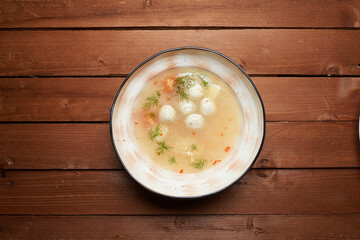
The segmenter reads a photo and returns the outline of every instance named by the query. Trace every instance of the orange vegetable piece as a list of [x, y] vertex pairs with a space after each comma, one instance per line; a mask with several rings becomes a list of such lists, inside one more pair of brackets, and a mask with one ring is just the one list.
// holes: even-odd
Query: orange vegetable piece
[[228, 146], [225, 148], [225, 152], [228, 152], [230, 150], [230, 146]]
[[184, 170], [182, 170], [184, 169], [180, 170], [180, 173], [183, 173]]
[[139, 123], [135, 121], [135, 125], [137, 125]]
[[195, 132], [192, 132], [193, 135], [195, 135]]
[[213, 164], [214, 165], [222, 161], [220, 160], [215, 160]]
[[146, 126], [151, 126], [155, 124], [156, 124], [157, 120], [156, 118], [151, 117], [150, 112], [148, 111], [142, 111], [140, 114], [141, 122]]
[[173, 77], [169, 77], [165, 79], [164, 82], [164, 90], [169, 93], [170, 93], [174, 92], [175, 80], [175, 78]]
[[155, 81], [154, 86], [159, 82], [157, 81]]

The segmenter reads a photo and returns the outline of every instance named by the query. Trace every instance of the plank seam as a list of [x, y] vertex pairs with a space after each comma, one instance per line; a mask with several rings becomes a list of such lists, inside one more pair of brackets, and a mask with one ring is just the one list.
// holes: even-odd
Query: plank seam
[[[26, 75], [6, 76], [0, 76], [0, 79], [9, 78], [123, 78], [127, 77], [127, 74], [112, 74], [108, 75], [53, 75], [55, 76], [49, 75]], [[249, 74], [250, 77], [266, 77], [273, 78], [271, 77], [282, 78], [298, 78], [300, 77], [305, 78], [303, 77], [312, 78], [335, 78], [350, 77], [355, 78], [360, 77], [360, 75], [313, 75], [291, 74]]]
[[218, 26], [176, 26], [172, 27], [162, 26], [156, 26], [152, 27], [146, 26], [130, 26], [128, 27], [39, 27], [31, 28], [33, 27], [25, 28], [27, 27], [17, 28], [11, 28], [1, 27], [0, 31], [95, 31], [93, 30], [100, 31], [111, 31], [118, 30], [122, 31], [126, 30], [128, 31], [135, 30], [133, 31], [140, 30], [164, 30], [162, 31], [171, 30], [218, 30], [264, 30], [323, 30], [360, 30], [360, 27], [240, 27]]
[[165, 216], [188, 216], [192, 217], [201, 216], [327, 216], [356, 215], [360, 215], [360, 213], [355, 212], [353, 213], [331, 213], [309, 214], [258, 214], [254, 213], [244, 214], [230, 214], [232, 213], [226, 214], [66, 214], [62, 215], [58, 214], [0, 214], [0, 217], [107, 217], [118, 216], [141, 217]]

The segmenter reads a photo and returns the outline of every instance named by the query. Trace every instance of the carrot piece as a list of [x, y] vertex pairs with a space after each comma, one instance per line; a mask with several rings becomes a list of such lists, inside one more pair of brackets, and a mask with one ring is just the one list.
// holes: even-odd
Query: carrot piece
[[155, 81], [154, 86], [159, 82], [157, 81]]
[[169, 93], [172, 93], [174, 91], [175, 83], [175, 78], [173, 77], [169, 77], [165, 79], [164, 82], [164, 90]]
[[167, 100], [172, 100], [169, 98], [167, 98]]
[[225, 152], [228, 152], [230, 150], [230, 146], [228, 146], [225, 148]]
[[184, 170], [182, 170], [184, 169], [180, 170], [180, 173], [183, 173]]
[[195, 132], [192, 132], [193, 135], [195, 135]]
[[139, 123], [135, 121], [135, 125], [137, 125]]
[[220, 160], [215, 160], [213, 164], [214, 165], [222, 161]]

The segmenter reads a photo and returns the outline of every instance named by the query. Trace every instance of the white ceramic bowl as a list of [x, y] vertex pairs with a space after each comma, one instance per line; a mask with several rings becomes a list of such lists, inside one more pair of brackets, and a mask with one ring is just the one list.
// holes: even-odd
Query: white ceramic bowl
[[[163, 51], [149, 58], [134, 69], [127, 77], [118, 91], [113, 103], [111, 111], [110, 128], [114, 148], [122, 164], [128, 173], [140, 184], [149, 190], [165, 196], [180, 198], [191, 198], [207, 196], [218, 192], [230, 186], [244, 176], [254, 163], [261, 149], [265, 134], [265, 116], [264, 107], [258, 92], [250, 78], [240, 66], [224, 55], [212, 50], [189, 47]], [[181, 174], [168, 171], [161, 168], [157, 165], [145, 154], [141, 150], [134, 136], [132, 120], [133, 111], [137, 97], [148, 82], [162, 71], [177, 67], [198, 67], [214, 73], [221, 77], [232, 89], [238, 98], [242, 111], [242, 129], [235, 147], [221, 163], [205, 171], [194, 174]]]

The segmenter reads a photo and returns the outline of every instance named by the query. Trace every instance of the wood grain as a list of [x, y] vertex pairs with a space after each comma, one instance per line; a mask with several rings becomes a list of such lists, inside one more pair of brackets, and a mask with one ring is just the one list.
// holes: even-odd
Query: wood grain
[[110, 109], [116, 93], [124, 78], [18, 78], [9, 78], [7, 79], [0, 79], [0, 121], [109, 121], [110, 115]]
[[273, 29], [249, 29], [245, 30], [165, 30], [141, 31], [135, 30], [111, 31], [0, 31], [0, 76], [17, 76], [92, 75], [127, 74], [138, 64], [159, 51], [171, 48], [185, 46], [193, 46], [209, 48], [219, 51], [228, 56], [242, 66], [250, 74], [295, 74], [318, 75], [360, 75], [360, 68], [356, 65], [360, 64], [360, 31], [352, 30], [315, 30]]
[[[122, 169], [121, 165], [116, 156], [112, 146], [108, 124], [6, 124], [0, 126], [0, 168], [9, 169]], [[334, 123], [330, 122], [306, 123], [297, 123], [267, 123], [265, 142], [261, 153], [255, 165], [256, 168], [311, 168], [360, 167], [360, 149], [358, 137], [358, 123]]]
[[[123, 78], [5, 78], [0, 80], [0, 121], [14, 122], [29, 121], [109, 121], [109, 109]], [[315, 78], [295, 77], [252, 77], [265, 104], [266, 114], [266, 119], [270, 121], [314, 121], [357, 120], [359, 115], [360, 95], [360, 78], [327, 78], [319, 77]]]
[[28, 1], [22, 0], [18, 1], [1, 1], [0, 6], [0, 27], [7, 28], [44, 27], [48, 28], [65, 27], [134, 27], [153, 26], [157, 27], [192, 26], [243, 27], [360, 27], [358, 11], [360, 7], [359, 1], [353, 0], [340, 1], [330, 0], [320, 0], [313, 4], [305, 0], [298, 0], [289, 2], [276, 0], [272, 1], [260, 0], [255, 2], [250, 0], [237, 1], [229, 0], [218, 2], [210, 1], [189, 1], [181, 0], [176, 2], [169, 0], [160, 1], [150, 0], [123, 1], [109, 0], [105, 1], [97, 0], [88, 0], [85, 5], [81, 0], [70, 0], [66, 1], [56, 0], [43, 1], [39, 0]]
[[308, 169], [306, 170], [252, 170], [240, 181], [222, 193], [204, 199], [188, 199], [180, 200], [176, 199], [162, 198], [141, 187], [124, 171], [9, 171], [5, 172], [6, 177], [0, 178], [0, 214], [149, 214], [303, 214], [352, 213], [360, 213], [360, 169]]
[[322, 215], [314, 216], [300, 215], [296, 216], [270, 215], [193, 216], [72, 216], [68, 217], [56, 216], [6, 216], [0, 217], [0, 238], [31, 239], [109, 239], [115, 238], [136, 239], [192, 239], [197, 236], [206, 239], [309, 239], [360, 239], [359, 227], [360, 223], [360, 215], [356, 214], [350, 215], [338, 214], [336, 215]]

